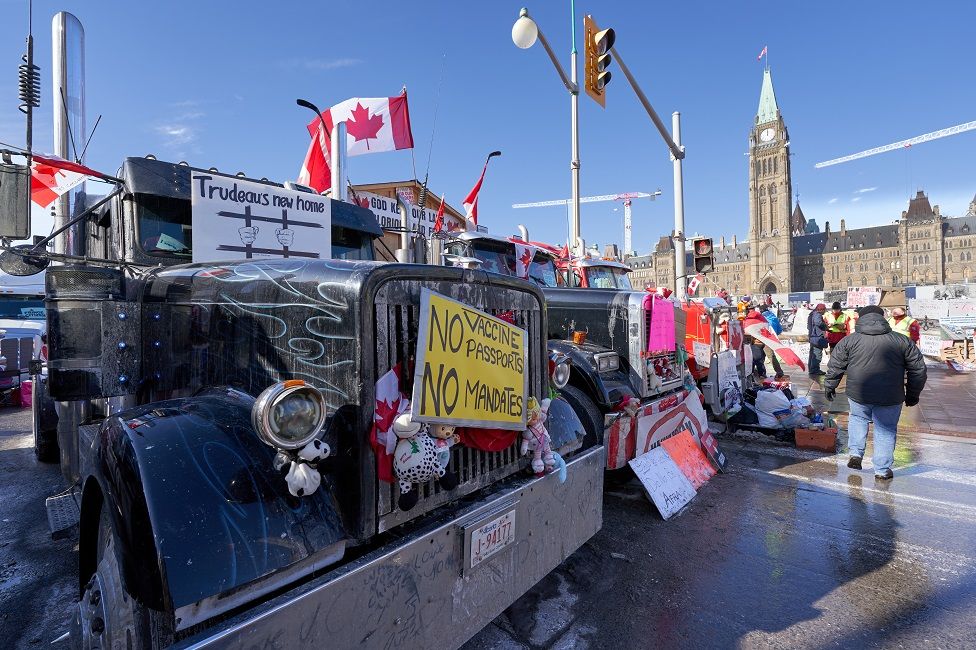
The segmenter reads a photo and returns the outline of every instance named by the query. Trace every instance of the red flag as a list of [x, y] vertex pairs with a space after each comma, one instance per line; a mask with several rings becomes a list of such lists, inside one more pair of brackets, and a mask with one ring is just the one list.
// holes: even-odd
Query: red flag
[[760, 341], [778, 355], [782, 361], [788, 365], [796, 366], [803, 370], [807, 369], [805, 365], [792, 348], [783, 345], [764, 317], [757, 310], [752, 310], [746, 316], [743, 322], [745, 333]]
[[760, 60], [764, 57], [762, 56], [768, 56], [767, 50], [767, 46], [764, 46], [762, 50], [758, 56], [757, 57], [757, 61], [762, 61]]
[[462, 204], [465, 211], [468, 225], [468, 230], [477, 230], [478, 220], [478, 199], [487, 168], [491, 158], [501, 153], [499, 152], [492, 152], [487, 158], [480, 178], [464, 200]]
[[444, 195], [442, 195], [440, 205], [437, 211], [435, 218], [434, 228], [434, 232], [442, 232], [443, 228], [443, 220], [444, 210], [445, 206]]
[[316, 117], [307, 126], [312, 139], [299, 175], [299, 182], [321, 192], [331, 187], [331, 174], [329, 164], [330, 139], [325, 134], [326, 128], [330, 133], [335, 123], [345, 123], [347, 128], [347, 155], [352, 156], [379, 152], [413, 148], [413, 142], [406, 91], [395, 97], [367, 98], [352, 98], [335, 105], [322, 113], [322, 119]]

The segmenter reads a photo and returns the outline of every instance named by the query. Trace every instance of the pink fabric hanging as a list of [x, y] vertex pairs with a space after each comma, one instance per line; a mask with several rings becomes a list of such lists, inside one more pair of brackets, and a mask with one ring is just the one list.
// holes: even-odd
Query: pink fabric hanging
[[[647, 298], [651, 298], [651, 314], [648, 338], [648, 351], [652, 353], [669, 352], [675, 352], [675, 331], [674, 308], [673, 303], [662, 297], [650, 294]], [[645, 309], [648, 302], [645, 298]]]

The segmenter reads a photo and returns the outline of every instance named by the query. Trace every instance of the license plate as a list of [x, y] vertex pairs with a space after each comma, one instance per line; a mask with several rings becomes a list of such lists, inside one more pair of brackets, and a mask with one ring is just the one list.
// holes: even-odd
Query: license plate
[[474, 567], [511, 544], [515, 539], [515, 510], [511, 509], [472, 530], [468, 548], [468, 556], [470, 560], [470, 568]]

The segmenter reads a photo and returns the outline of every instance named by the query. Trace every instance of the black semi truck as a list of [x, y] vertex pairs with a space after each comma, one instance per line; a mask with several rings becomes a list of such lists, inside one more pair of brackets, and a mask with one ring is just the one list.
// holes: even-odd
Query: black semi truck
[[[495, 452], [457, 444], [449, 452], [457, 483], [449, 489], [433, 479], [419, 486], [419, 503], [405, 511], [398, 506], [399, 487], [379, 477], [378, 453], [370, 443], [378, 379], [395, 367], [409, 368], [416, 361], [421, 292], [427, 288], [487, 314], [503, 314], [526, 333], [529, 396], [549, 396], [554, 368], [547, 351], [548, 316], [544, 294], [532, 283], [479, 270], [374, 262], [371, 241], [381, 233], [370, 211], [313, 194], [330, 205], [333, 250], [314, 256], [195, 261], [191, 173], [208, 171], [151, 159], [126, 158], [116, 191], [79, 219], [75, 250], [3, 247], [2, 266], [24, 273], [47, 265], [46, 308], [50, 345], [46, 391], [58, 410], [56, 431], [38, 424], [39, 444], [51, 446], [56, 435], [67, 490], [48, 502], [52, 526], [78, 535], [78, 606], [73, 639], [82, 647], [453, 647], [463, 643], [594, 534], [601, 527], [604, 449], [582, 444], [585, 429], [569, 404], [558, 398], [549, 405], [547, 426], [554, 445], [566, 460], [566, 473], [533, 477], [517, 440]], [[311, 462], [322, 478], [318, 490], [296, 497], [282, 470], [308, 440], [317, 440], [330, 453]], [[19, 206], [2, 205], [0, 225], [19, 216]], [[404, 372], [400, 388], [409, 396], [412, 377]], [[244, 179], [281, 191], [276, 183]]]

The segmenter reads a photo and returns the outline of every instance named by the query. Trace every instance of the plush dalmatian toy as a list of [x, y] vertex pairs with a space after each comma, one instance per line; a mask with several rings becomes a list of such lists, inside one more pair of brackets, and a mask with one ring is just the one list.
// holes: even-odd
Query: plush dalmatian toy
[[317, 468], [318, 462], [328, 457], [331, 452], [329, 445], [317, 438], [293, 455], [280, 449], [274, 460], [275, 469], [285, 475], [285, 479], [290, 493], [294, 496], [299, 497], [311, 495], [317, 490], [321, 482], [321, 475]]
[[431, 436], [426, 427], [413, 421], [411, 413], [404, 413], [396, 418], [391, 428], [398, 439], [394, 452], [394, 469], [399, 481], [400, 495], [397, 506], [404, 511], [412, 509], [419, 501], [419, 491], [414, 489], [414, 484], [423, 484], [436, 477], [441, 480], [441, 488], [452, 489], [456, 484], [456, 475], [447, 476], [446, 462], [442, 463], [444, 456], [438, 449], [438, 440]]

